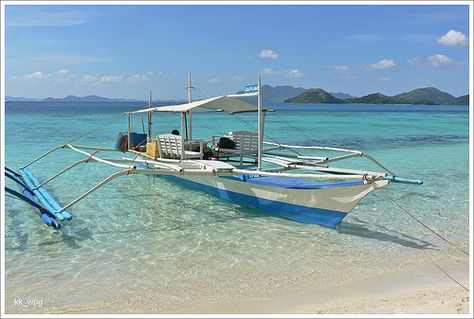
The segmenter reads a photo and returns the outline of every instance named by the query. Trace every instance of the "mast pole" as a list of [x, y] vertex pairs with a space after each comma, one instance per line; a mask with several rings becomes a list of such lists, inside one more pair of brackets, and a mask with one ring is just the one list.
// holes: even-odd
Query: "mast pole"
[[262, 166], [262, 162], [263, 140], [263, 132], [262, 111], [262, 99], [261, 80], [261, 76], [259, 76], [258, 83], [258, 160], [257, 165], [258, 163], [258, 170], [261, 170]]
[[180, 143], [180, 151], [181, 155], [180, 159], [183, 160], [184, 158], [184, 132], [186, 125], [186, 121], [185, 117], [186, 113], [185, 112], [181, 112], [181, 126]]
[[[188, 74], [188, 103], [191, 103], [192, 101], [192, 88], [193, 90], [192, 83], [192, 75], [190, 71]], [[193, 137], [192, 134], [192, 112], [190, 109], [189, 114], [189, 138], [191, 141]]]
[[131, 115], [132, 114], [128, 113], [128, 126], [127, 143], [128, 143], [127, 148], [129, 151], [132, 147], [131, 146]]
[[150, 89], [149, 93], [149, 97], [148, 106], [149, 110], [148, 115], [148, 125], [147, 138], [148, 142], [150, 142], [152, 137], [152, 114], [151, 110], [152, 106], [152, 92]]

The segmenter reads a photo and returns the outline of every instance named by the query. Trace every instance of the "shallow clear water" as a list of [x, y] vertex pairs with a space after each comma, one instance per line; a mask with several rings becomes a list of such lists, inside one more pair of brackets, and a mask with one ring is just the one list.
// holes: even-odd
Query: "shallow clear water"
[[[64, 223], [61, 232], [47, 228], [26, 204], [7, 197], [5, 204], [7, 308], [16, 311], [8, 300], [15, 298], [41, 298], [49, 308], [67, 305], [157, 294], [163, 296], [156, 309], [175, 311], [180, 307], [205, 300], [232, 298], [247, 295], [262, 296], [277, 287], [315, 273], [320, 274], [319, 286], [338, 285], [346, 281], [372, 276], [408, 263], [421, 262], [428, 258], [423, 251], [439, 259], [458, 254], [388, 201], [384, 194], [388, 194], [426, 223], [461, 247], [468, 247], [469, 217], [469, 112], [467, 106], [333, 105], [271, 105], [278, 111], [266, 117], [266, 140], [274, 139], [286, 143], [306, 145], [312, 144], [356, 148], [372, 155], [400, 176], [425, 180], [422, 186], [392, 184], [386, 191], [374, 192], [362, 201], [336, 230], [293, 222], [232, 203], [152, 177], [132, 176], [119, 178], [71, 209], [73, 221]], [[73, 143], [80, 145], [113, 146], [118, 132], [126, 130], [126, 121], [121, 112], [142, 107], [141, 103], [83, 103], [9, 102], [6, 107], [6, 166], [18, 168], [50, 148], [85, 134]], [[46, 188], [62, 203], [68, 202], [114, 170], [99, 164], [89, 164], [55, 180]], [[246, 129], [255, 124], [255, 115], [243, 114], [238, 119], [224, 114], [194, 114], [194, 137], [205, 138], [228, 131]], [[80, 157], [71, 152], [63, 151], [32, 166], [32, 171], [42, 181]], [[179, 117], [166, 114], [153, 121], [161, 134], [179, 127]], [[374, 168], [359, 158], [351, 163], [356, 167]], [[142, 131], [140, 118], [133, 123], [135, 130]]]

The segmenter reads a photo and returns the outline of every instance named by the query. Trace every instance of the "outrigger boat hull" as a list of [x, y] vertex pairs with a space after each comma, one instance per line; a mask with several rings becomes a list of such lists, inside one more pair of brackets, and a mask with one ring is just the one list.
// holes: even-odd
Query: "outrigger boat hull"
[[258, 209], [282, 217], [299, 222], [317, 224], [328, 227], [334, 227], [341, 222], [352, 209], [366, 196], [375, 189], [383, 187], [389, 184], [389, 180], [380, 180], [371, 182], [361, 181], [326, 183], [303, 179], [261, 176], [255, 175], [220, 176], [191, 176], [159, 175], [159, 176], [176, 182], [187, 187], [202, 191], [220, 198]]

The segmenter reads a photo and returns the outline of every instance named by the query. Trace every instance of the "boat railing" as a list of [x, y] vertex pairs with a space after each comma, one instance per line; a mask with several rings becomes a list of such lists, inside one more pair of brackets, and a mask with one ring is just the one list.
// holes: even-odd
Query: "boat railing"
[[371, 156], [361, 151], [350, 149], [339, 148], [322, 146], [312, 146], [290, 145], [271, 142], [264, 142], [265, 145], [273, 146], [273, 148], [264, 150], [264, 154], [277, 155], [283, 155], [279, 154], [273, 153], [271, 151], [288, 149], [291, 150], [311, 150], [330, 151], [343, 153], [347, 153], [349, 154], [333, 157], [332, 158], [326, 157], [314, 157], [306, 155], [300, 154], [299, 155], [285, 154], [284, 155], [290, 157], [295, 158], [313, 160], [317, 160], [313, 164], [321, 165], [344, 160], [351, 158], [358, 157], [363, 157], [367, 159], [375, 164], [391, 175], [396, 175], [382, 164]]

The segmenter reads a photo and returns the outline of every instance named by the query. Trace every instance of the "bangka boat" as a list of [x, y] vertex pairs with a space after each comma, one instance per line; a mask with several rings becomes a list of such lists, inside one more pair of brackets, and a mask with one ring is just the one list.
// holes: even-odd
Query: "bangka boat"
[[[422, 185], [422, 181], [400, 178], [368, 154], [357, 150], [325, 146], [293, 145], [264, 140], [264, 120], [267, 113], [275, 111], [263, 106], [261, 79], [256, 84], [248, 85], [240, 93], [213, 97], [196, 101], [192, 100], [191, 74], [189, 74], [187, 103], [155, 107], [152, 105], [151, 92], [147, 108], [124, 113], [128, 122], [128, 130], [119, 135], [115, 148], [106, 148], [76, 145], [69, 143], [57, 146], [15, 171], [6, 169], [6, 176], [18, 183], [22, 189], [22, 193], [8, 188], [9, 193], [30, 203], [45, 223], [54, 228], [61, 228], [60, 220], [71, 219], [70, 208], [119, 176], [134, 174], [152, 175], [215, 195], [225, 200], [229, 200], [299, 222], [316, 224], [334, 228], [368, 194], [393, 182]], [[85, 163], [99, 163], [113, 167], [119, 170], [62, 207], [44, 188], [55, 179], [77, 166]], [[257, 131], [229, 130], [228, 134], [211, 136], [207, 139], [193, 139], [193, 112], [223, 112], [232, 115], [250, 112], [256, 113]], [[86, 156], [41, 182], [28, 170], [31, 165], [59, 150], [73, 151]], [[181, 116], [181, 133], [153, 135], [152, 117], [166, 112]], [[360, 157], [364, 158], [378, 167], [379, 171], [332, 167], [332, 163], [338, 163]], [[148, 125], [146, 133], [132, 132], [132, 116], [148, 116]], [[127, 155], [117, 159], [103, 158], [97, 154], [102, 151], [114, 151]], [[242, 97], [257, 96], [257, 105], [251, 104]], [[334, 154], [333, 156], [321, 155], [320, 152]]]

